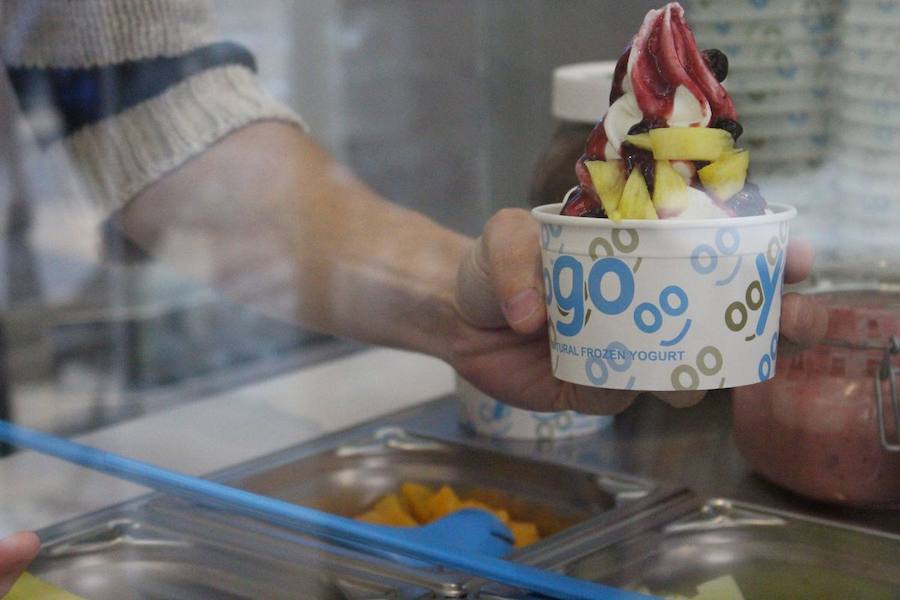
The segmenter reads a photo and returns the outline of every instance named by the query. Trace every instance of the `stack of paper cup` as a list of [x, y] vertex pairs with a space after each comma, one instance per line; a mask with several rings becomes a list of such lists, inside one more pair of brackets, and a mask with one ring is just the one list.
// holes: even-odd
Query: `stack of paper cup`
[[728, 56], [730, 69], [725, 84], [735, 102], [744, 132], [739, 144], [751, 151], [751, 179], [760, 185], [764, 195], [770, 202], [791, 204], [798, 209], [798, 217], [793, 227], [797, 236], [811, 240], [816, 247], [819, 266], [828, 265], [833, 259], [833, 244], [838, 226], [836, 198], [828, 192], [830, 183], [820, 167], [828, 152], [831, 123], [832, 83], [837, 43], [839, 17], [842, 0], [684, 0], [689, 22], [701, 48], [718, 48]]
[[827, 142], [829, 83], [832, 72], [837, 17], [840, 0], [685, 0], [689, 21], [701, 48], [718, 48], [728, 56], [730, 67], [726, 85], [734, 100], [745, 132], [740, 142], [752, 152], [753, 173], [757, 175], [807, 170], [825, 156]]
[[858, 273], [872, 275], [892, 270], [895, 276], [900, 273], [900, 246], [896, 233], [900, 228], [900, 1], [848, 0], [840, 25], [840, 45], [837, 59], [838, 69], [834, 84], [832, 143], [828, 168], [833, 177], [837, 211], [842, 224], [837, 242], [846, 259], [854, 264]]
[[614, 417], [582, 414], [573, 411], [553, 412], [549, 413], [530, 411], [511, 407], [488, 396], [457, 375], [457, 394], [461, 401], [460, 420], [463, 426], [481, 435], [496, 438], [528, 440], [545, 440], [564, 439], [594, 433], [608, 427], [612, 422]]

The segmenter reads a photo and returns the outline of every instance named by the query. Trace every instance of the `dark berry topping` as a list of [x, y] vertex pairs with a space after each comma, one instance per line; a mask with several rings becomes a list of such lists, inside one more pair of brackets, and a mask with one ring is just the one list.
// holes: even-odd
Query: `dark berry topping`
[[627, 75], [627, 69], [631, 48], [629, 45], [618, 60], [615, 69], [609, 99], [610, 106], [619, 98], [624, 94], [623, 84], [625, 76]]
[[561, 212], [562, 215], [584, 217], [590, 217], [601, 218], [606, 216], [600, 204], [591, 193], [586, 193], [584, 189], [579, 189], [568, 198]]
[[644, 177], [649, 193], [652, 196], [654, 190], [655, 178], [655, 167], [656, 163], [651, 151], [639, 148], [628, 142], [624, 142], [621, 147], [621, 154], [625, 167], [625, 176], [628, 177], [634, 169], [638, 169]]
[[658, 121], [651, 119], [644, 119], [631, 127], [628, 132], [628, 135], [634, 135], [646, 133], [652, 129], [664, 127], [667, 125], [663, 122]]
[[718, 81], [721, 82], [727, 77], [729, 68], [727, 56], [721, 51], [717, 49], [709, 49], [702, 52], [704, 58], [707, 64]]
[[591, 132], [586, 143], [585, 154], [588, 160], [601, 160], [605, 155], [605, 150], [607, 143], [607, 137], [605, 131], [604, 122], [602, 118], [595, 126]]
[[754, 184], [747, 182], [742, 190], [730, 198], [725, 204], [737, 217], [749, 216], [756, 216], [765, 214], [767, 203], [760, 193], [758, 187]]
[[722, 129], [730, 133], [736, 142], [743, 132], [743, 127], [737, 121], [725, 118], [718, 118], [710, 127], [715, 128]]
[[636, 135], [646, 133], [650, 130], [649, 123], [646, 121], [640, 121], [634, 125], [628, 130], [627, 135]]

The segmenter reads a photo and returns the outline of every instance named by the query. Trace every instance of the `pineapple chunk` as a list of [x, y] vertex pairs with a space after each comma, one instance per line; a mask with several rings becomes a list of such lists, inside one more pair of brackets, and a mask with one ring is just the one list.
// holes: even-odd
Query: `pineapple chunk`
[[614, 220], [627, 219], [658, 219], [646, 184], [642, 174], [636, 169], [632, 171], [625, 185], [617, 211], [619, 218], [617, 219], [611, 215]]
[[715, 161], [723, 154], [733, 148], [733, 139], [730, 133], [722, 129], [698, 127], [670, 127], [650, 130], [649, 134], [654, 158], [658, 160], [686, 160]]
[[617, 209], [625, 184], [624, 167], [621, 159], [611, 161], [586, 161], [585, 165], [589, 172], [594, 186], [605, 212], [610, 217]]
[[652, 150], [652, 145], [649, 133], [643, 133], [641, 134], [634, 134], [626, 136], [626, 141], [630, 143], [636, 147], [646, 150]]
[[680, 214], [688, 207], [689, 200], [687, 190], [687, 184], [682, 176], [667, 160], [656, 161], [653, 200], [653, 204], [658, 215], [673, 216]]
[[745, 184], [749, 163], [749, 152], [745, 150], [736, 150], [725, 154], [717, 160], [702, 168], [698, 171], [699, 179], [708, 192], [719, 200], [724, 202], [742, 190]]
[[730, 575], [726, 575], [703, 583], [697, 586], [698, 595], [694, 596], [692, 600], [717, 600], [721, 599], [732, 600], [744, 600], [744, 596], [735, 579]]
[[80, 596], [76, 596], [62, 589], [52, 585], [28, 573], [23, 573], [15, 582], [15, 584], [3, 598], [5, 600], [30, 600], [38, 599], [45, 600], [83, 600]]

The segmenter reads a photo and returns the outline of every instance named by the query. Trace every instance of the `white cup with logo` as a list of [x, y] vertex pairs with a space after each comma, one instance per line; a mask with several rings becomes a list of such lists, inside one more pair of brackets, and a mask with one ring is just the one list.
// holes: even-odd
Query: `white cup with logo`
[[595, 433], [609, 426], [614, 421], [612, 416], [586, 415], [572, 411], [550, 412], [539, 412], [515, 408], [490, 397], [476, 388], [462, 377], [456, 376], [457, 394], [461, 402], [459, 419], [463, 426], [481, 435], [494, 438], [525, 440], [554, 440], [571, 438]]
[[797, 211], [788, 205], [770, 204], [770, 215], [702, 220], [612, 220], [560, 215], [561, 203], [534, 208], [533, 215], [540, 222], [543, 268], [553, 375], [562, 380], [593, 387], [654, 391], [729, 388], [767, 381], [775, 372], [782, 290], [790, 221]]

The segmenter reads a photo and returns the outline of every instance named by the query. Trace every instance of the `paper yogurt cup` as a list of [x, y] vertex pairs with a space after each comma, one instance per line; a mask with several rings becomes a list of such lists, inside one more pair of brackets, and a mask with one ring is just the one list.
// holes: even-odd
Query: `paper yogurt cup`
[[456, 380], [457, 395], [461, 402], [459, 419], [462, 425], [478, 434], [493, 438], [525, 440], [547, 440], [566, 439], [595, 433], [609, 426], [614, 421], [612, 416], [586, 415], [572, 411], [550, 412], [538, 412], [515, 408], [492, 398], [471, 385], [468, 381], [457, 375]]
[[763, 22], [756, 20], [746, 20], [730, 18], [724, 18], [717, 20], [696, 22], [692, 19], [691, 27], [699, 43], [708, 48], [709, 44], [720, 45], [757, 43], [819, 41], [832, 35], [836, 32], [837, 14], [826, 13], [816, 17], [782, 17]]
[[782, 19], [801, 19], [813, 22], [820, 17], [836, 14], [841, 0], [682, 0], [682, 4], [687, 12], [690, 23], [717, 23], [723, 20], [776, 22]]
[[817, 63], [809, 63], [805, 64], [793, 63], [755, 67], [743, 67], [730, 69], [729, 75], [726, 80], [729, 93], [747, 94], [772, 91], [794, 92], [807, 89], [828, 86], [831, 82], [834, 68], [830, 61], [824, 60]]
[[794, 90], [778, 90], [739, 92], [729, 91], [741, 117], [742, 121], [748, 117], [766, 117], [776, 114], [791, 112], [817, 111], [826, 113], [830, 109], [831, 97], [830, 87], [825, 86], [815, 88]]
[[536, 207], [531, 213], [541, 225], [542, 262], [553, 374], [559, 379], [586, 386], [653, 391], [726, 388], [758, 383], [774, 377], [776, 360], [786, 247], [789, 239], [789, 221], [797, 215], [793, 206], [770, 204], [771, 214], [728, 219], [690, 220], [612, 220], [559, 215], [562, 203]]
[[804, 43], [772, 42], [766, 43], [729, 44], [722, 45], [720, 49], [728, 56], [730, 71], [768, 67], [785, 67], [789, 68], [795, 65], [817, 64], [835, 54], [838, 49], [834, 39], [824, 39], [816, 42]]

